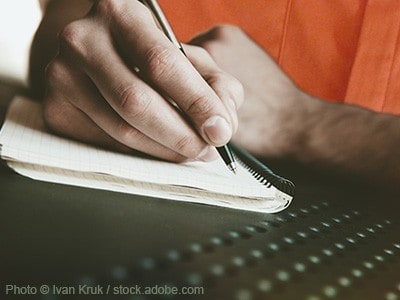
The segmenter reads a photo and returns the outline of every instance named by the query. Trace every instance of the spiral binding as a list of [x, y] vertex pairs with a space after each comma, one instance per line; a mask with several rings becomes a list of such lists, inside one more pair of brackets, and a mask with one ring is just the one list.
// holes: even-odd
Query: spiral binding
[[229, 146], [233, 151], [234, 155], [238, 162], [248, 169], [255, 179], [256, 179], [264, 185], [268, 187], [273, 186], [279, 190], [293, 197], [295, 192], [295, 187], [294, 183], [276, 174], [247, 151], [241, 148], [230, 142]]

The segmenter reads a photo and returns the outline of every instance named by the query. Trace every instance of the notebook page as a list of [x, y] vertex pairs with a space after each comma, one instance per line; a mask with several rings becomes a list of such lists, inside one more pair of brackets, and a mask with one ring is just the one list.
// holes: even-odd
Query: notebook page
[[[105, 174], [133, 181], [163, 185], [189, 187], [229, 195], [253, 198], [275, 199], [276, 190], [267, 188], [254, 179], [248, 171], [238, 165], [238, 175], [233, 175], [220, 159], [210, 163], [198, 162], [179, 164], [135, 157], [130, 155], [112, 152], [57, 136], [46, 131], [43, 122], [40, 104], [19, 96], [13, 100], [8, 113], [7, 118], [0, 135], [1, 153], [2, 157], [11, 160], [54, 168], [88, 173]], [[93, 186], [99, 188], [102, 186]]]
[[18, 162], [9, 162], [9, 166], [22, 175], [35, 179], [51, 182], [113, 191], [179, 201], [191, 202], [243, 210], [261, 212], [271, 213], [280, 211], [288, 206], [290, 202], [283, 193], [283, 196], [277, 190], [275, 200], [268, 199], [246, 198], [222, 194], [212, 193], [202, 190], [185, 187], [180, 187], [135, 181], [102, 174], [79, 172], [36, 165]]

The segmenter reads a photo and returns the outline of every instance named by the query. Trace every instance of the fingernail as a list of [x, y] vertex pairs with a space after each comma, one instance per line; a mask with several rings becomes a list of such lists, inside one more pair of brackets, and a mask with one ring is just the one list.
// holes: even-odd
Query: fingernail
[[196, 160], [198, 160], [202, 161], [207, 162], [215, 160], [218, 156], [218, 154], [215, 148], [213, 147], [206, 147], [196, 158]]
[[209, 140], [213, 145], [217, 146], [221, 146], [227, 143], [230, 139], [232, 134], [232, 130], [230, 126], [226, 120], [219, 116], [213, 116], [208, 119], [203, 125], [203, 129]]

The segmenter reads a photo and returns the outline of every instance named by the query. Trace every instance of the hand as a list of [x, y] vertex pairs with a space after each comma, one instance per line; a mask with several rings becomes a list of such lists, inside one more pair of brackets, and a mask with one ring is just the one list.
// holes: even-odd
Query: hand
[[[189, 60], [166, 38], [156, 25], [149, 10], [138, 1], [126, 0], [97, 0], [87, 15], [83, 18], [68, 24], [60, 34], [59, 53], [46, 69], [46, 89], [44, 105], [45, 120], [49, 127], [62, 134], [81, 140], [127, 151], [134, 149], [166, 160], [181, 161], [188, 159], [208, 160], [216, 156], [212, 146], [220, 146], [228, 142], [237, 127], [236, 109], [242, 102], [242, 88], [238, 81], [220, 69], [204, 49], [193, 46], [185, 47]], [[190, 125], [165, 98], [172, 99], [190, 120]]]
[[191, 43], [205, 48], [220, 67], [238, 79], [243, 84], [245, 95], [245, 101], [238, 113], [240, 127], [234, 137], [234, 142], [244, 147], [255, 154], [263, 156], [278, 157], [288, 156], [299, 141], [300, 131], [305, 123], [304, 119], [309, 103], [309, 96], [298, 89], [267, 53], [263, 50], [240, 29], [229, 25], [216, 27], [192, 40]]

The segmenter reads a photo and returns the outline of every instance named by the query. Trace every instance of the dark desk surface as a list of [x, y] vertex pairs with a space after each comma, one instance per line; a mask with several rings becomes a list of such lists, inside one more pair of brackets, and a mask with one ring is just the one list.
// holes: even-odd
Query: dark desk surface
[[[43, 284], [62, 286], [76, 286], [80, 284], [121, 286], [198, 286], [204, 288], [204, 296], [195, 295], [193, 299], [331, 299], [400, 299], [400, 248], [399, 203], [393, 197], [383, 196], [379, 191], [359, 192], [363, 189], [350, 189], [343, 183], [326, 183], [302, 176], [297, 179], [297, 193], [293, 204], [280, 214], [260, 214], [142, 197], [34, 181], [20, 176], [1, 166], [0, 171], [0, 299], [59, 299], [64, 297], [47, 295], [10, 297], [5, 294], [6, 284], [39, 287]], [[162, 297], [136, 296], [125, 297], [112, 295], [100, 297], [81, 296], [82, 299], [189, 299], [187, 295]], [[77, 299], [76, 295], [68, 298]]]

